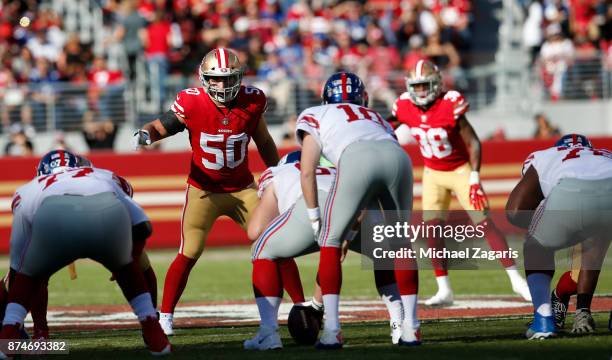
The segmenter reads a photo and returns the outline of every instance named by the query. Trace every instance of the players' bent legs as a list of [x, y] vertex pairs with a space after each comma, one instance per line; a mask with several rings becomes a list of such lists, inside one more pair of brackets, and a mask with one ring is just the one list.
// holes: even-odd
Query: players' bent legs
[[[323, 214], [321, 231], [318, 241], [321, 248], [318, 272], [322, 290], [325, 310], [324, 332], [316, 346], [325, 349], [342, 347], [342, 338], [338, 316], [339, 298], [342, 277], [340, 264], [342, 236], [346, 233], [361, 209], [372, 200], [385, 193], [390, 194], [399, 218], [404, 217], [409, 218], [409, 213], [412, 208], [412, 168], [409, 159], [400, 147], [393, 143], [384, 141], [362, 141], [350, 145], [346, 148], [339, 161], [336, 178], [326, 202]], [[379, 160], [385, 158], [385, 163]]]
[[534, 309], [534, 318], [533, 322], [525, 334], [528, 339], [543, 339], [555, 335], [556, 331], [553, 317], [550, 293], [550, 285], [554, 272], [554, 250], [548, 249], [539, 244], [533, 237], [527, 236], [524, 246], [524, 253], [525, 271]]

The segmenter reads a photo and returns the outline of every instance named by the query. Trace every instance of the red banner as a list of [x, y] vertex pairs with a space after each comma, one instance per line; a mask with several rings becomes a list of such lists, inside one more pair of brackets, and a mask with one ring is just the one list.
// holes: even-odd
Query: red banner
[[[178, 248], [180, 241], [180, 219], [184, 197], [186, 175], [189, 169], [191, 156], [190, 152], [169, 153], [152, 151], [132, 154], [96, 153], [89, 156], [95, 166], [111, 170], [129, 180], [133, 185], [135, 192], [135, 200], [141, 204], [153, 222], [154, 232], [148, 246], [159, 248]], [[530, 152], [552, 146], [552, 141], [529, 141], [484, 142], [481, 175], [483, 186], [487, 192], [492, 208], [499, 209], [504, 207], [508, 194], [519, 179], [522, 163]], [[0, 158], [0, 168], [4, 169], [0, 181], [0, 252], [7, 253], [9, 245], [11, 220], [10, 207], [12, 194], [17, 187], [27, 182], [34, 176], [38, 158]], [[220, 218], [214, 226], [209, 237], [206, 241], [206, 246], [246, 245], [250, 243], [242, 230], [228, 218]], [[415, 196], [414, 209], [420, 209], [422, 161], [418, 146], [411, 145], [404, 147], [414, 163], [415, 183]], [[258, 176], [266, 168], [255, 150], [251, 150], [249, 156], [251, 170]], [[595, 147], [612, 148], [612, 138], [591, 138]], [[458, 203], [454, 200], [451, 204], [451, 209], [460, 209]], [[284, 149], [283, 154], [292, 149]]]

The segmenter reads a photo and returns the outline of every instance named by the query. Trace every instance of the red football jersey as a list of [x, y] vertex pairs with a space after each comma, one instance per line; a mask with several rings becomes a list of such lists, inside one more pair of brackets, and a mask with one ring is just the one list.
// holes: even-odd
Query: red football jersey
[[188, 183], [200, 189], [213, 192], [232, 192], [241, 190], [253, 183], [254, 179], [248, 165], [248, 144], [255, 131], [262, 116], [266, 109], [267, 102], [265, 94], [259, 88], [242, 86], [233, 102], [227, 108], [217, 107], [207, 94], [203, 88], [189, 88], [180, 92], [171, 108], [173, 112], [184, 120], [189, 133], [192, 150], [191, 168]]
[[432, 169], [443, 171], [450, 171], [469, 161], [469, 155], [465, 144], [460, 135], [457, 125], [457, 119], [468, 111], [469, 104], [458, 91], [448, 91], [440, 95], [428, 108], [424, 109], [413, 104], [407, 93], [402, 94], [395, 102], [392, 113], [400, 123], [406, 124], [410, 129], [411, 133], [420, 145], [420, 149], [426, 166]]

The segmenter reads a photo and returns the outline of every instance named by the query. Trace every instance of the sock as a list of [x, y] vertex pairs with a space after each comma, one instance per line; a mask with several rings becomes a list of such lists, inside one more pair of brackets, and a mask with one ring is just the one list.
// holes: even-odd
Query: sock
[[281, 303], [282, 297], [265, 296], [267, 297], [257, 297], [256, 302], [259, 312], [261, 320], [261, 325], [269, 328], [278, 329], [278, 311]]
[[416, 263], [414, 259], [395, 259], [394, 261], [395, 269], [394, 273], [397, 283], [398, 292], [401, 296], [401, 301], [403, 309], [403, 319], [404, 323], [410, 324], [411, 327], [416, 328], [420, 326], [417, 317], [417, 304], [418, 282], [418, 270], [416, 270]]
[[[447, 260], [444, 258], [432, 258], [431, 260], [434, 271], [436, 277], [443, 276], [447, 276], [448, 273], [447, 268]], [[441, 250], [445, 248], [444, 239], [433, 236], [434, 234], [431, 236], [427, 236], [426, 240], [428, 248], [432, 248], [436, 250]], [[442, 225], [443, 221], [439, 219], [435, 219], [424, 222], [424, 225], [426, 228], [431, 227], [437, 227]]]
[[438, 276], [437, 275], [436, 280], [438, 287], [438, 292], [452, 292], [451, 286], [450, 285], [450, 281], [448, 276]]
[[527, 275], [527, 282], [531, 293], [534, 310], [543, 316], [552, 316], [552, 312], [550, 294], [550, 284], [552, 276], [546, 273], [535, 272]]
[[115, 272], [114, 273], [115, 278], [123, 293], [127, 301], [130, 301], [137, 296], [148, 291], [144, 276], [137, 262], [133, 261]]
[[2, 323], [4, 325], [8, 325], [23, 324], [28, 311], [25, 307], [20, 304], [14, 302], [10, 302], [7, 306], [5, 315], [4, 319]]
[[589, 309], [590, 311], [593, 295], [594, 294], [582, 293], [578, 293], [577, 296], [576, 307], [577, 311], [579, 309]]
[[300, 277], [299, 270], [295, 261], [293, 258], [289, 258], [278, 261], [283, 287], [291, 299], [294, 304], [299, 303], [305, 302], [305, 298], [303, 289]]
[[157, 283], [157, 278], [152, 266], [151, 265], [148, 269], [143, 272], [147, 286], [149, 292], [151, 296], [151, 298], [154, 308], [157, 308], [157, 290], [158, 292]]
[[320, 253], [319, 270], [318, 270], [321, 289], [322, 290], [325, 313], [325, 318], [324, 329], [327, 331], [337, 331], [340, 329], [339, 316], [339, 296], [341, 287], [342, 277], [340, 258], [342, 249], [334, 247], [320, 247]]
[[8, 274], [7, 277], [2, 278], [2, 280], [0, 280], [0, 319], [3, 319], [5, 314], [6, 307], [8, 303], [8, 291], [6, 285]]
[[48, 283], [46, 280], [40, 287], [37, 292], [35, 297], [32, 299], [31, 306], [30, 310], [34, 325], [35, 331], [48, 331], [47, 315], [48, 299]]
[[506, 266], [505, 270], [510, 280], [513, 285], [517, 282], [521, 282], [523, 280], [515, 264], [507, 267]]
[[396, 284], [391, 284], [379, 287], [378, 288], [378, 292], [380, 296], [388, 311], [391, 322], [395, 322], [401, 324], [404, 318], [403, 311], [403, 306], [402, 299]]
[[324, 294], [323, 297], [324, 309], [325, 313], [324, 330], [327, 331], [335, 332], [340, 329], [339, 314], [339, 295], [335, 294]]
[[278, 327], [278, 311], [282, 297], [282, 281], [279, 264], [276, 261], [267, 259], [255, 259], [253, 263], [252, 280], [254, 293], [261, 320], [261, 325], [277, 329]]
[[420, 326], [417, 315], [417, 295], [415, 294], [413, 295], [401, 295], [401, 301], [403, 306], [404, 312], [404, 323], [410, 325], [414, 330]]
[[160, 311], [164, 313], [173, 313], [176, 306], [186, 286], [190, 271], [196, 263], [196, 259], [189, 258], [179, 253], [168, 269], [165, 280], [163, 292], [162, 303]]
[[571, 271], [567, 271], [562, 274], [558, 281], [555, 291], [556, 296], [565, 304], [568, 304], [571, 296], [577, 293], [577, 282], [572, 279], [571, 275]]
[[[485, 237], [491, 249], [495, 251], [509, 251], [508, 245], [504, 236], [495, 225], [491, 219], [487, 219], [477, 224], [480, 226], [484, 226], [484, 231]], [[506, 268], [515, 265], [514, 259], [508, 257], [504, 257], [499, 260], [504, 268]]]
[[132, 308], [134, 313], [138, 318], [139, 321], [144, 321], [148, 317], [156, 317], [156, 312], [152, 302], [151, 294], [148, 292], [144, 292], [129, 301], [130, 305]]

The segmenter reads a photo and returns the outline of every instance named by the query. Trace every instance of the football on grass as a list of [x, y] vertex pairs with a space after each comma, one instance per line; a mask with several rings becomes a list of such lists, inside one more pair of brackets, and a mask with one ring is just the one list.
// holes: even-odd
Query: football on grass
[[316, 341], [322, 325], [323, 315], [323, 311], [317, 311], [307, 304], [295, 304], [292, 308], [289, 314], [287, 323], [289, 332], [295, 342], [301, 345], [313, 345]]

